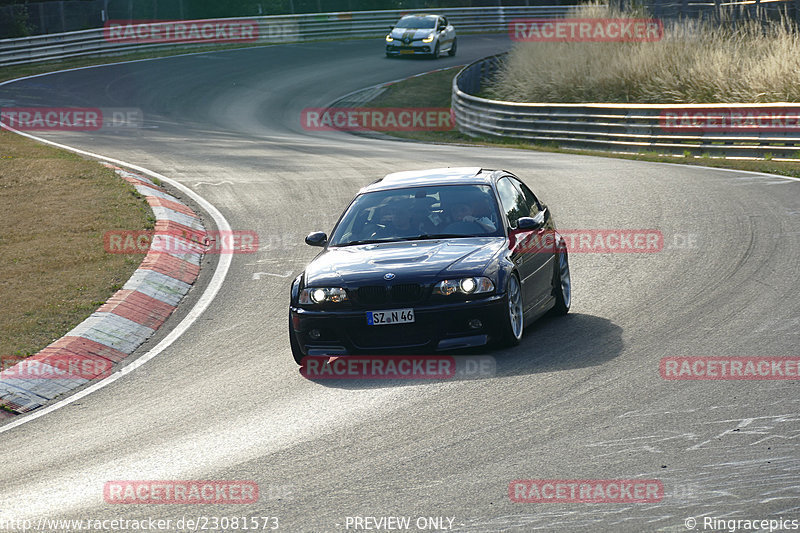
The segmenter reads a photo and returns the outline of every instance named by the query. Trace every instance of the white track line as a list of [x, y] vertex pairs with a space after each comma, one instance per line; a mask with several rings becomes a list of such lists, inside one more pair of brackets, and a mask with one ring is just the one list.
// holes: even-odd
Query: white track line
[[[138, 368], [161, 353], [183, 334], [209, 306], [220, 289], [232, 262], [232, 254], [220, 254], [220, 260], [208, 285], [202, 295], [188, 314], [175, 328], [154, 347], [131, 363], [108, 377], [62, 400], [24, 415], [0, 428], [0, 434], [66, 406], [87, 396], [92, 393], [105, 387]], [[191, 198], [211, 215], [219, 231], [230, 232], [231, 228], [227, 220], [213, 205], [191, 189], [172, 179], [140, 166], [82, 150], [34, 136], [8, 127], [0, 121], [0, 127], [17, 134], [59, 148], [135, 170], [168, 183]]]
[[728, 172], [748, 174], [763, 177], [774, 178], [778, 178], [786, 180], [800, 182], [800, 178], [787, 176], [754, 171], [706, 166], [679, 163], [667, 162], [656, 162], [659, 164], [677, 166], [685, 168], [694, 168], [712, 170], [716, 170]]

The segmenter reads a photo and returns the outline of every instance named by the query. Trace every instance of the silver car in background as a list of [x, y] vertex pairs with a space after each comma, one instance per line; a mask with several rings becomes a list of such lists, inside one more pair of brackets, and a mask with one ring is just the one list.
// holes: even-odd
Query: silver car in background
[[447, 52], [449, 56], [455, 56], [457, 47], [457, 41], [455, 29], [448, 22], [445, 16], [427, 14], [413, 14], [402, 17], [386, 37], [386, 53], [387, 57], [403, 55], [425, 55], [435, 59], [439, 57], [441, 53]]

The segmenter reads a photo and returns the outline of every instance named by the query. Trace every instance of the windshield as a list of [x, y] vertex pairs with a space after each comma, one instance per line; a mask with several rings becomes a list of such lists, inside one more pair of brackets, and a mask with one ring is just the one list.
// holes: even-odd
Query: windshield
[[436, 17], [419, 17], [413, 16], [411, 17], [404, 17], [396, 24], [395, 28], [412, 29], [431, 29], [435, 28]]
[[329, 246], [342, 246], [375, 242], [453, 237], [492, 236], [503, 236], [504, 232], [492, 188], [486, 185], [440, 185], [372, 192], [359, 195], [349, 207], [332, 234]]

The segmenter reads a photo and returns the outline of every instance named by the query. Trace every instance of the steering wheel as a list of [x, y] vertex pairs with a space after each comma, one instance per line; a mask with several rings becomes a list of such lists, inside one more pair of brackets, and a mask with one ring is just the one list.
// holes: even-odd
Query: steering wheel
[[485, 228], [475, 221], [469, 222], [461, 221], [457, 221], [447, 225], [442, 232], [447, 233], [462, 234], [465, 236], [470, 236], [476, 234], [485, 234], [486, 232]]

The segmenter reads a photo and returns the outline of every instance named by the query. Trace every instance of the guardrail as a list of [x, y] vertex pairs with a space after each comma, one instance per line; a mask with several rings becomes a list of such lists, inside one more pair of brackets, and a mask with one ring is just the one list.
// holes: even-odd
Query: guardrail
[[623, 104], [598, 103], [576, 104], [518, 103], [494, 100], [478, 97], [483, 82], [498, 70], [505, 53], [476, 61], [462, 69], [453, 80], [451, 105], [458, 130], [468, 135], [519, 139], [568, 148], [702, 155], [745, 158], [765, 158], [779, 160], [797, 160], [800, 156], [800, 104], [781, 103], [771, 104]]
[[[343, 38], [359, 38], [382, 37], [388, 30], [407, 11], [388, 10], [247, 17], [220, 20], [255, 21], [258, 26], [258, 39], [254, 42], [263, 44]], [[209, 46], [210, 42], [186, 43], [128, 43], [112, 42], [105, 39], [103, 28], [15, 39], [0, 40], [0, 66], [4, 66], [92, 55], [113, 55], [157, 48], [177, 48]], [[497, 6], [476, 8], [445, 8], [434, 11], [447, 17], [458, 33], [486, 33], [507, 31], [509, 20], [520, 17], [563, 17], [572, 6], [553, 6], [509, 7]]]

